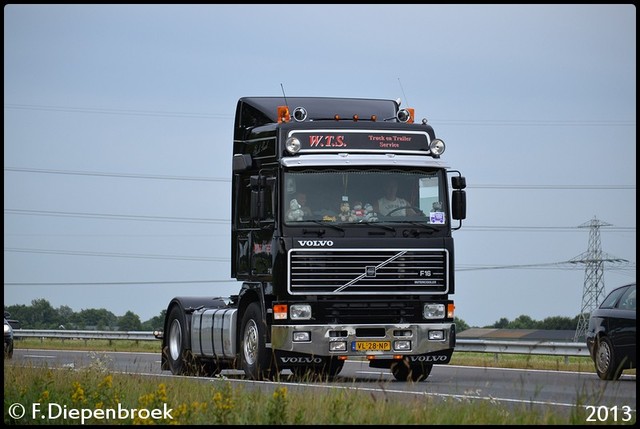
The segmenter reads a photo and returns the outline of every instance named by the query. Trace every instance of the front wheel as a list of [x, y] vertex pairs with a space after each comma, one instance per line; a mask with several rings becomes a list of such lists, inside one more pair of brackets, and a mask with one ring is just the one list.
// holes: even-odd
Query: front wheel
[[240, 353], [241, 366], [246, 376], [253, 380], [270, 379], [275, 371], [272, 367], [272, 358], [266, 347], [266, 329], [258, 302], [253, 302], [247, 308], [242, 319]]
[[616, 361], [613, 345], [608, 337], [601, 337], [596, 340], [596, 348], [594, 354], [594, 360], [596, 371], [600, 379], [605, 380], [617, 380], [621, 375], [622, 371]]
[[393, 376], [398, 381], [406, 381], [410, 380], [415, 382], [427, 380], [433, 367], [432, 364], [419, 363], [413, 364], [409, 364], [405, 358], [403, 360], [392, 363], [390, 368]]

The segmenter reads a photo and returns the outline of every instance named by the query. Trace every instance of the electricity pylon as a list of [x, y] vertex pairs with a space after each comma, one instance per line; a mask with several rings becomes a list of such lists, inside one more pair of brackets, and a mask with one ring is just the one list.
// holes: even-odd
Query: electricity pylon
[[614, 258], [602, 252], [599, 227], [613, 225], [600, 222], [595, 216], [592, 220], [581, 225], [579, 227], [590, 227], [588, 250], [569, 261], [571, 263], [581, 263], [585, 264], [585, 278], [584, 282], [581, 308], [577, 326], [574, 338], [574, 342], [583, 341], [588, 325], [590, 313], [599, 306], [605, 297], [604, 282], [604, 269], [605, 263], [620, 263], [629, 261], [618, 258]]

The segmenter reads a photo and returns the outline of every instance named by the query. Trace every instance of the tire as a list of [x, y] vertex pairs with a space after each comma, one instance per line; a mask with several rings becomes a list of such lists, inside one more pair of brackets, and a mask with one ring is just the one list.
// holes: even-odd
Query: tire
[[254, 380], [272, 379], [276, 372], [272, 365], [272, 358], [266, 347], [266, 327], [262, 320], [262, 315], [258, 302], [252, 302], [247, 308], [243, 316], [241, 327], [240, 355], [241, 367], [248, 378]]
[[412, 381], [414, 382], [423, 381], [427, 379], [433, 367], [433, 364], [428, 364], [420, 363], [412, 365], [409, 364], [405, 358], [403, 360], [392, 363], [390, 369], [394, 378], [398, 381]]
[[168, 327], [166, 347], [163, 351], [166, 356], [169, 368], [174, 375], [193, 375], [198, 373], [196, 363], [190, 349], [187, 348], [187, 335], [186, 316], [179, 306], [175, 305], [171, 310], [168, 319]]
[[4, 351], [4, 358], [9, 359], [11, 359], [13, 356], [13, 343], [8, 344], [6, 343], [5, 342]]
[[310, 380], [323, 381], [331, 380], [340, 373], [344, 366], [344, 361], [329, 357], [330, 358], [324, 358], [323, 363], [315, 366], [292, 367], [291, 370], [295, 378], [299, 380], [312, 381]]
[[608, 337], [599, 337], [596, 341], [596, 345], [594, 353], [594, 362], [596, 371], [600, 379], [605, 380], [616, 380], [620, 378], [622, 371], [621, 365], [618, 364], [611, 341]]
[[317, 373], [322, 378], [326, 377], [331, 380], [340, 373], [343, 368], [345, 361], [330, 357], [322, 367], [318, 368]]

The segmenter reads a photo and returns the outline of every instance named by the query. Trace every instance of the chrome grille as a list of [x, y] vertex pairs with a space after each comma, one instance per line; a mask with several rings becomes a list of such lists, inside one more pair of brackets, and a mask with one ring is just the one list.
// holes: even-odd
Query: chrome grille
[[382, 249], [378, 250], [366, 249], [291, 249], [288, 257], [290, 269], [288, 286], [290, 294], [315, 294], [319, 295], [334, 294], [448, 294], [448, 277], [447, 273], [448, 259], [448, 251], [441, 249]]

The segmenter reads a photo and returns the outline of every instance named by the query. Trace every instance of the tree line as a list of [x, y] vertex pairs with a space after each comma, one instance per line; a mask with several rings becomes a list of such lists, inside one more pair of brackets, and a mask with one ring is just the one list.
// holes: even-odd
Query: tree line
[[[24, 304], [4, 306], [4, 311], [10, 313], [10, 318], [19, 322], [21, 328], [28, 329], [66, 329], [89, 330], [140, 331], [150, 331], [162, 329], [166, 312], [165, 308], [156, 316], [144, 322], [140, 320], [139, 316], [131, 311], [127, 311], [123, 316], [117, 316], [107, 309], [86, 309], [76, 312], [69, 307], [64, 305], [54, 309], [46, 299], [33, 299], [30, 306]], [[511, 321], [506, 318], [501, 318], [493, 324], [481, 328], [514, 329], [569, 330], [576, 331], [579, 319], [579, 315], [573, 318], [556, 316], [546, 318], [541, 321], [535, 320], [526, 315], [522, 315]], [[471, 327], [465, 321], [456, 317], [455, 320], [457, 331], [461, 332]]]
[[141, 323], [140, 317], [131, 311], [127, 311], [123, 316], [117, 316], [107, 309], [86, 309], [76, 312], [68, 306], [62, 306], [55, 308], [45, 299], [33, 299], [30, 306], [24, 304], [4, 306], [4, 311], [10, 313], [10, 319], [17, 321], [22, 329], [60, 329], [93, 330], [134, 331], [151, 331], [162, 328], [166, 310], [162, 310], [159, 315]]

